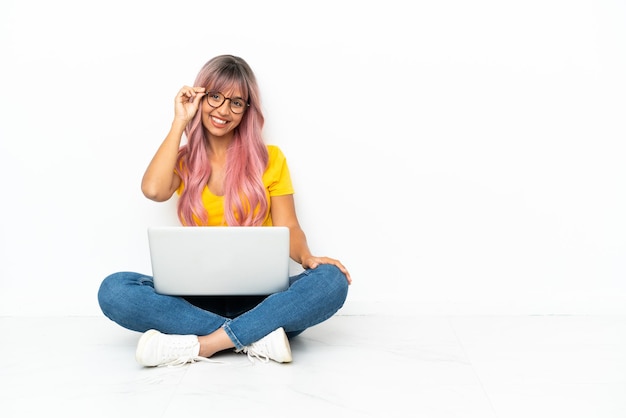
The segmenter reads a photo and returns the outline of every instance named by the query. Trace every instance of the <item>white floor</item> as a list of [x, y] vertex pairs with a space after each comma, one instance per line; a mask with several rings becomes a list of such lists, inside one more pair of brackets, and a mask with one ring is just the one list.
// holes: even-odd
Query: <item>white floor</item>
[[460, 317], [430, 316], [338, 316], [307, 331], [292, 342], [293, 364], [251, 363], [244, 354], [227, 353], [217, 356], [222, 364], [198, 363], [178, 368], [141, 368], [134, 361], [134, 351], [138, 334], [124, 330], [102, 317], [25, 318], [0, 317], [0, 418], [49, 416], [91, 418], [226, 416], [289, 417], [362, 417], [561, 418], [626, 418], [626, 316], [480, 316]]

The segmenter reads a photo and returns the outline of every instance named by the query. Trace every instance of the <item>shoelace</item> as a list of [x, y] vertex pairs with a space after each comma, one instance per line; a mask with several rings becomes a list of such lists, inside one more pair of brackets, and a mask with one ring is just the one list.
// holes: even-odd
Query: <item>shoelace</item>
[[199, 356], [195, 357], [191, 356], [182, 356], [175, 359], [165, 363], [159, 364], [158, 367], [181, 367], [188, 363], [204, 362], [217, 363], [223, 363], [223, 362]]
[[260, 361], [263, 363], [268, 363], [270, 360], [266, 347], [259, 347], [249, 346], [242, 349], [243, 352], [246, 353], [249, 360], [254, 363], [255, 359]]
[[159, 367], [179, 367], [183, 366], [188, 363], [204, 362], [217, 363], [221, 363], [221, 362], [204, 357], [199, 356], [195, 356], [189, 353], [189, 346], [185, 344], [180, 344], [180, 341], [176, 341], [177, 344], [172, 344], [171, 350], [174, 350], [174, 356], [175, 356], [172, 360], [159, 364]]

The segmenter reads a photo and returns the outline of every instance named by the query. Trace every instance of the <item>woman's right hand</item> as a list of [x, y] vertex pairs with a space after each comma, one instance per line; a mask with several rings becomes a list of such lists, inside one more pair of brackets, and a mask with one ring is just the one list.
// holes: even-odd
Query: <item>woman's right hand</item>
[[205, 87], [195, 87], [183, 86], [179, 91], [175, 99], [175, 118], [183, 121], [187, 123], [194, 117], [199, 107], [200, 101], [205, 94]]

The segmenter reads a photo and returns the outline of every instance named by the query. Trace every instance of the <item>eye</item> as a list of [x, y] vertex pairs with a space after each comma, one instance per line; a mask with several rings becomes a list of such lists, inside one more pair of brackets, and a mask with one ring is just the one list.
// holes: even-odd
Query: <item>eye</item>
[[238, 108], [244, 107], [245, 106], [245, 102], [240, 98], [234, 98], [232, 101], [233, 106], [235, 106]]

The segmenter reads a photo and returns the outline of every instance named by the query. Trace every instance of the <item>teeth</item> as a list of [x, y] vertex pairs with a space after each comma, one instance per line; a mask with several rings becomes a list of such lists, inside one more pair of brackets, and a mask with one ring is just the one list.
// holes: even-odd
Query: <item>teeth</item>
[[218, 123], [222, 124], [226, 124], [227, 122], [226, 120], [222, 120], [218, 118], [214, 117], [212, 117], [214, 121], [216, 121]]

